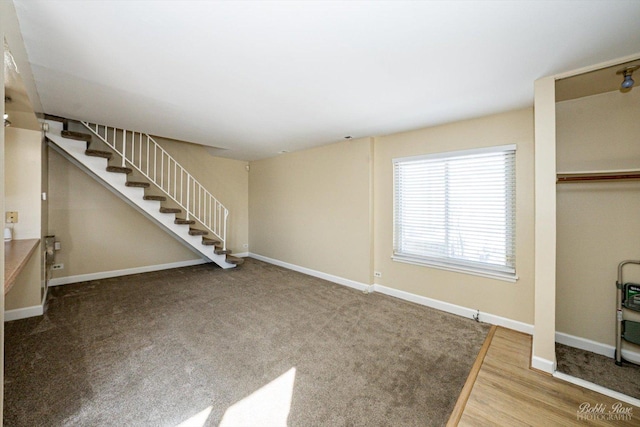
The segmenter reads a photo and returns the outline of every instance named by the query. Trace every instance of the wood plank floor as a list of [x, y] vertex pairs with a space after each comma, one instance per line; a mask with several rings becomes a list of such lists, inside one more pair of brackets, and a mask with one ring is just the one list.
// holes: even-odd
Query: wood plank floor
[[[631, 416], [610, 416], [609, 413], [618, 401], [600, 394], [557, 379], [549, 375], [529, 369], [531, 348], [531, 336], [514, 331], [498, 327], [494, 335], [460, 419], [459, 426], [587, 426], [640, 426], [640, 409], [625, 403], [620, 404], [621, 410], [631, 411]], [[578, 412], [581, 404], [588, 404], [593, 408], [604, 411], [589, 415], [589, 419], [578, 419]]]

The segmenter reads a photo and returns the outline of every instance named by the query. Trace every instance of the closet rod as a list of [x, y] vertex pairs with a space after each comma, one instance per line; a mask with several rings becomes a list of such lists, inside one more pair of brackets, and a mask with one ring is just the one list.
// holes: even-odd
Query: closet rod
[[557, 173], [557, 183], [587, 182], [600, 181], [634, 180], [640, 180], [640, 170], [621, 170], [617, 171], [605, 171], [583, 172], [575, 172]]

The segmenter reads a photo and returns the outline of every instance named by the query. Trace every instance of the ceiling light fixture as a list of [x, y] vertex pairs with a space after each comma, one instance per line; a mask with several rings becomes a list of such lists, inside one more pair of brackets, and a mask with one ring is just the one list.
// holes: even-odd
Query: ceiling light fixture
[[633, 72], [640, 68], [640, 65], [636, 65], [632, 66], [628, 66], [620, 70], [615, 74], [623, 74], [623, 81], [621, 84], [621, 90], [627, 89], [631, 89], [635, 83], [632, 77]]

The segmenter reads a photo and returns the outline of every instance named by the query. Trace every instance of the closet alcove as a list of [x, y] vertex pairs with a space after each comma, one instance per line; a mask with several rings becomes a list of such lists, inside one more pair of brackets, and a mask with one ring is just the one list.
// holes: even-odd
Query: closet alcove
[[[636, 88], [621, 90], [622, 76], [617, 72], [629, 66], [640, 64], [637, 60], [556, 81], [556, 156], [557, 174], [556, 197], [557, 252], [556, 263], [556, 350], [558, 371], [640, 399], [640, 346], [626, 342], [623, 346], [622, 357], [637, 364], [625, 363], [620, 367], [614, 363], [616, 339], [616, 282], [619, 262], [630, 259], [640, 260], [640, 72], [636, 73]], [[624, 269], [624, 282], [640, 283], [640, 265], [631, 265]], [[625, 311], [625, 318], [640, 322], [640, 312]]]

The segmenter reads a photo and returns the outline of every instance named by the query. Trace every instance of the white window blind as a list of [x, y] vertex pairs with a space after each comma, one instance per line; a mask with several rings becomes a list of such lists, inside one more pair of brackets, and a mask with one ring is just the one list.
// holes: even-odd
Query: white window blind
[[470, 150], [398, 159], [394, 159], [394, 259], [479, 274], [515, 279], [515, 145], [474, 150]]

